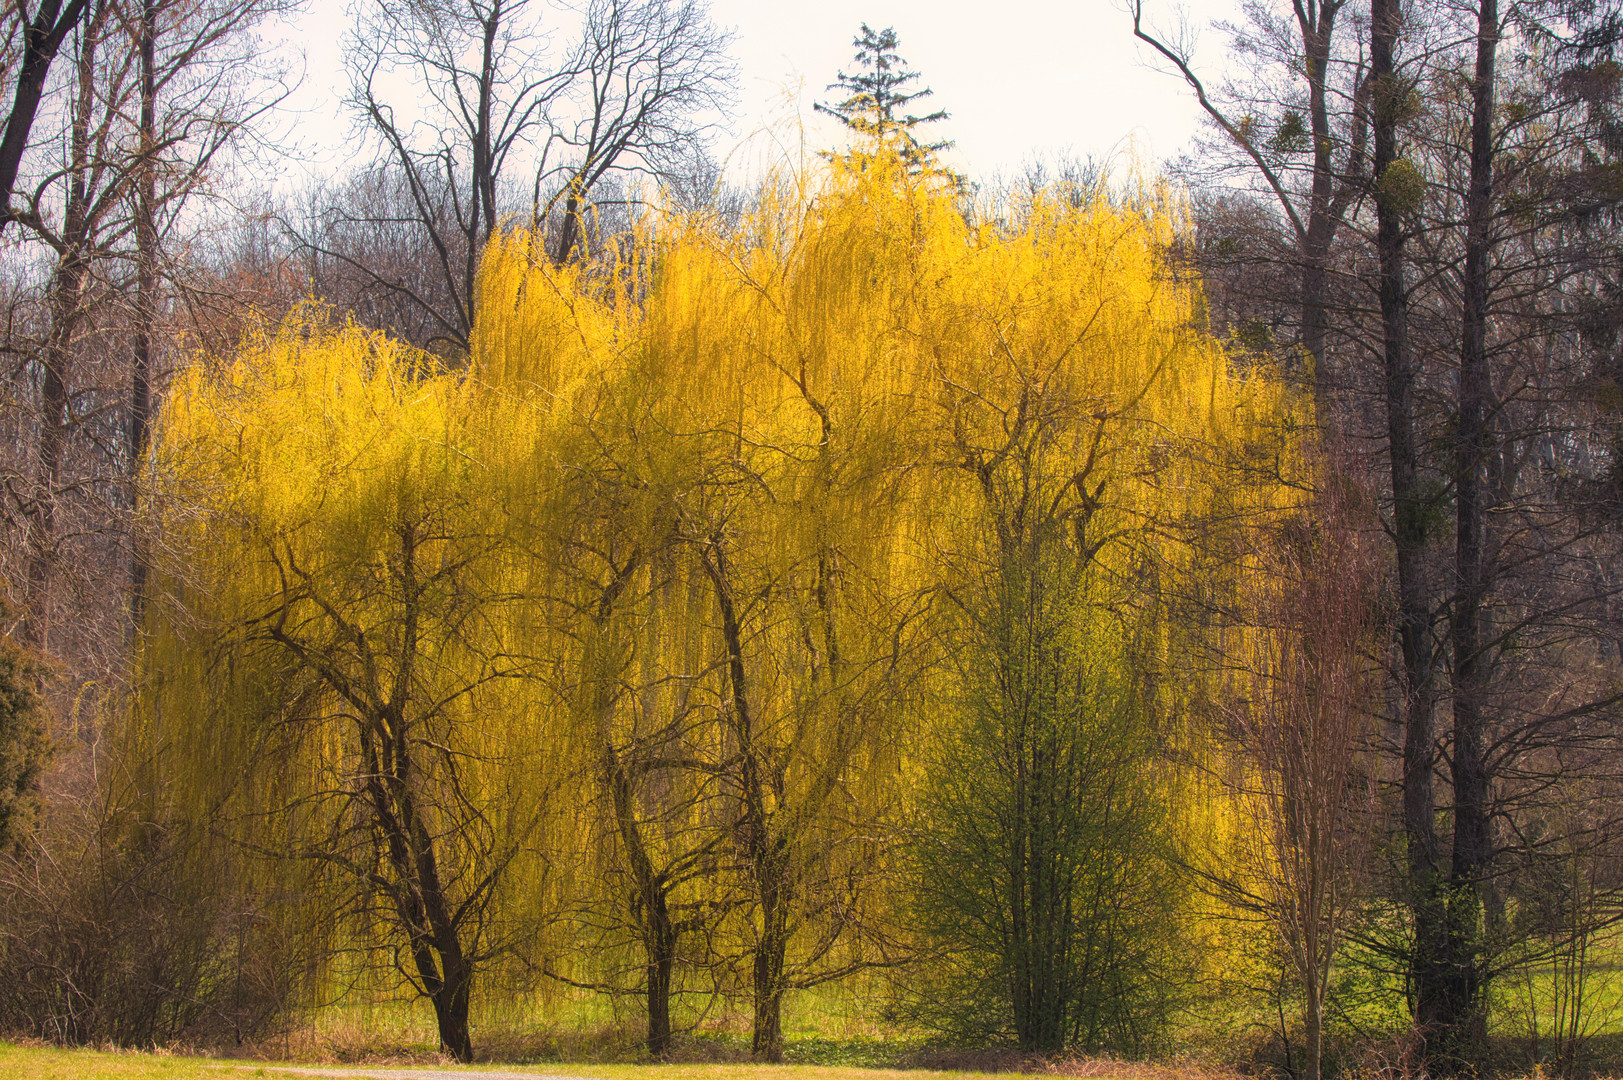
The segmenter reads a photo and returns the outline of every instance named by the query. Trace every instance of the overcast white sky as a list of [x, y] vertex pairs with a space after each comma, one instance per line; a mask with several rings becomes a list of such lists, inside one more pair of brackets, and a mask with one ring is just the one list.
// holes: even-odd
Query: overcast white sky
[[[951, 112], [936, 136], [957, 140], [957, 167], [976, 178], [1013, 170], [1033, 155], [1069, 152], [1104, 156], [1134, 144], [1149, 159], [1167, 159], [1181, 150], [1198, 126], [1197, 108], [1182, 81], [1151, 69], [1120, 0], [710, 0], [715, 21], [736, 31], [734, 50], [740, 69], [739, 102], [729, 133], [717, 139], [718, 156], [735, 151], [735, 168], [759, 151], [737, 149], [766, 127], [794, 118], [797, 102], [813, 146], [832, 139], [811, 112], [811, 101], [832, 97], [824, 89], [840, 67], [851, 67], [851, 41], [862, 21], [876, 28], [895, 26], [903, 54], [935, 94], [932, 105]], [[305, 11], [267, 36], [304, 55], [306, 78], [290, 104], [301, 110], [296, 132], [308, 169], [317, 175], [341, 170], [353, 153], [347, 119], [341, 115], [342, 69], [339, 47], [350, 22], [344, 0], [314, 0]], [[1170, 26], [1182, 13], [1197, 26], [1235, 14], [1238, 0], [1144, 0], [1155, 22]], [[1202, 60], [1214, 69], [1223, 63], [1217, 36], [1206, 32]]]

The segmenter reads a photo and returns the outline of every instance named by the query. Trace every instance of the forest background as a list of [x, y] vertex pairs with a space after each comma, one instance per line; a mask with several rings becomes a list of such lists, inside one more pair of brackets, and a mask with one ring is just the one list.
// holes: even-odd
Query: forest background
[[863, 26], [818, 108], [843, 135], [836, 146], [790, 146], [761, 176], [736, 177], [708, 149], [736, 78], [727, 35], [699, 0], [433, 0], [356, 4], [344, 55], [355, 164], [329, 181], [267, 197], [242, 187], [244, 161], [269, 151], [284, 102], [255, 34], [298, 7], [273, 0], [44, 0], [5, 8], [8, 115], [0, 146], [8, 379], [1, 409], [6, 629], [0, 661], [0, 1026], [62, 1044], [384, 1046], [424, 1040], [449, 1056], [867, 1054], [884, 1061], [992, 1051], [1198, 1057], [1298, 1075], [1614, 1069], [1619, 1029], [1620, 512], [1623, 508], [1620, 9], [1601, 0], [1405, 5], [1393, 0], [1257, 3], [1219, 27], [1235, 66], [1203, 79], [1192, 31], [1134, 5], [1112, 17], [1200, 105], [1207, 134], [1166, 168], [1061, 158], [978, 182], [950, 167], [951, 120], [904, 61], [895, 31]]

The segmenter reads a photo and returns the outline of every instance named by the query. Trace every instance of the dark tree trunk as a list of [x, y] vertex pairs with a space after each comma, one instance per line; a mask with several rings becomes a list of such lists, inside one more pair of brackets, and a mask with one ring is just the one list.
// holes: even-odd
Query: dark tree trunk
[[[787, 906], [781, 894], [781, 884], [762, 889], [762, 927], [753, 962], [754, 1019], [751, 1054], [758, 1061], [776, 1063], [782, 1061], [783, 1045], [781, 1014], [784, 991], [784, 972], [788, 940]], [[767, 868], [772, 877], [781, 879], [782, 874], [774, 868]]]
[[[602, 763], [612, 795], [617, 827], [635, 887], [632, 914], [639, 924], [645, 955], [647, 1022], [646, 1043], [651, 1057], [660, 1058], [670, 1052], [672, 1040], [670, 1004], [679, 932], [669, 912], [667, 879], [654, 870], [636, 814], [632, 777], [610, 743], [606, 731], [603, 736]], [[607, 701], [598, 702], [600, 716], [608, 711]]]
[[432, 997], [442, 1048], [459, 1063], [470, 1063], [473, 1059], [469, 1021], [471, 974], [461, 963], [453, 964], [446, 962], [446, 976], [438, 992]]
[[72, 119], [66, 201], [57, 268], [49, 292], [50, 325], [41, 357], [43, 371], [41, 419], [30, 516], [31, 540], [28, 563], [28, 609], [24, 627], [24, 640], [37, 649], [46, 649], [49, 636], [49, 611], [56, 558], [56, 506], [63, 456], [70, 425], [72, 347], [83, 313], [84, 290], [91, 263], [88, 181], [90, 116], [95, 104], [94, 79], [100, 24], [99, 17], [86, 29], [77, 60], [77, 92]]
[[86, 11], [88, 0], [71, 0], [64, 10], [61, 0], [42, 0], [23, 34], [23, 59], [18, 71], [16, 90], [0, 144], [0, 229], [10, 219], [12, 211], [10, 200], [40, 101], [50, 66], [66, 36]]
[[472, 1061], [469, 1007], [473, 968], [464, 951], [439, 875], [434, 843], [410, 792], [410, 760], [395, 752], [381, 757], [369, 752], [368, 762], [377, 762], [388, 774], [368, 783], [396, 879], [395, 896], [397, 909], [412, 939], [411, 949], [422, 990], [434, 1007], [442, 1049], [461, 1064]]
[[[471, 1062], [473, 1056], [469, 1023], [469, 1014], [472, 971], [464, 961], [459, 943], [453, 935], [449, 941], [437, 934], [434, 938], [423, 937], [413, 943], [412, 955], [422, 987], [434, 1008], [441, 1049], [461, 1064]], [[419, 905], [411, 914], [419, 919], [424, 913]]]
[[1399, 0], [1372, 0], [1370, 69], [1380, 302], [1383, 326], [1389, 466], [1393, 497], [1393, 532], [1398, 576], [1399, 636], [1404, 666], [1402, 796], [1409, 898], [1414, 934], [1409, 970], [1415, 1020], [1424, 1031], [1434, 1029], [1442, 1020], [1447, 965], [1446, 888], [1435, 822], [1434, 766], [1435, 758], [1436, 649], [1431, 594], [1424, 572], [1427, 509], [1419, 481], [1419, 446], [1415, 428], [1415, 365], [1408, 341], [1408, 297], [1406, 277], [1406, 208], [1388, 171], [1398, 159], [1397, 128], [1407, 88], [1398, 77], [1394, 54], [1403, 23]]
[[1485, 1033], [1483, 1010], [1482, 902], [1483, 874], [1490, 858], [1489, 778], [1484, 757], [1484, 709], [1490, 672], [1484, 649], [1484, 607], [1490, 583], [1487, 519], [1492, 499], [1484, 474], [1490, 454], [1489, 407], [1492, 391], [1486, 336], [1494, 148], [1492, 123], [1495, 97], [1496, 51], [1500, 33], [1497, 0], [1482, 0], [1479, 4], [1472, 115], [1469, 184], [1465, 208], [1465, 257], [1462, 282], [1463, 306], [1455, 456], [1457, 585], [1451, 619], [1453, 724], [1452, 767], [1454, 823], [1447, 924], [1449, 944], [1446, 989], [1437, 1021], [1446, 1033], [1444, 1052], [1464, 1057], [1477, 1047]]
[[127, 437], [129, 500], [131, 520], [130, 606], [132, 625], [138, 629], [143, 617], [147, 572], [147, 556], [138, 519], [140, 478], [147, 445], [151, 411], [152, 350], [157, 300], [156, 171], [156, 26], [159, 0], [142, 0], [139, 28], [140, 100], [140, 143], [135, 214], [137, 273], [130, 404]]
[[647, 982], [647, 1044], [650, 1055], [657, 1059], [668, 1054], [672, 1046], [671, 999], [678, 936], [669, 914], [665, 896], [662, 891], [653, 895], [648, 916], [648, 932], [644, 942], [648, 955], [646, 976]]
[[727, 655], [734, 733], [738, 743], [739, 769], [737, 779], [742, 806], [740, 831], [755, 886], [761, 921], [752, 967], [754, 1002], [752, 1054], [757, 1061], [781, 1062], [783, 1046], [781, 1018], [785, 968], [789, 938], [790, 874], [784, 840], [774, 835], [768, 811], [768, 784], [777, 798], [782, 799], [782, 774], [768, 776], [756, 739], [742, 647], [743, 632], [734, 604], [728, 567], [717, 537], [703, 557], [703, 564], [715, 590]]
[[[1071, 940], [1071, 884], [1056, 831], [1070, 779], [1059, 765], [1059, 752], [1032, 718], [1041, 705], [1028, 699], [1045, 691], [1030, 685], [1030, 671], [1022, 684], [1008, 679], [1010, 685], [1018, 685], [1023, 699], [1006, 703], [1020, 719], [1010, 756], [1016, 763], [1015, 792], [1016, 844], [1011, 853], [1011, 926], [1015, 928], [1013, 1009], [1017, 1040], [1022, 1050], [1049, 1053], [1064, 1050], [1070, 993], [1067, 978]], [[1039, 658], [1036, 668], [1048, 666]]]
[[1329, 319], [1326, 307], [1327, 270], [1330, 250], [1338, 223], [1331, 211], [1334, 182], [1328, 113], [1325, 98], [1325, 83], [1334, 13], [1334, 9], [1321, 13], [1321, 26], [1302, 27], [1309, 83], [1309, 116], [1314, 158], [1306, 232], [1302, 244], [1301, 293], [1302, 343], [1312, 360], [1315, 404], [1320, 425], [1327, 422], [1329, 415], [1328, 339]]
[[565, 200], [558, 242], [554, 262], [561, 267], [571, 259], [579, 234], [579, 221], [582, 203], [578, 190], [571, 190]]
[[51, 294], [52, 324], [41, 358], [44, 371], [41, 399], [42, 407], [30, 513], [30, 545], [28, 567], [28, 610], [24, 628], [25, 641], [39, 651], [48, 648], [51, 594], [56, 561], [56, 506], [60, 482], [62, 458], [70, 420], [69, 370], [72, 338], [81, 296], [85, 267], [76, 252], [60, 266]]
[[1305, 230], [1301, 238], [1301, 343], [1311, 359], [1314, 397], [1318, 421], [1322, 426], [1330, 421], [1329, 392], [1332, 382], [1327, 370], [1328, 358], [1329, 314], [1326, 307], [1330, 251], [1344, 210], [1335, 200], [1336, 179], [1332, 157], [1333, 146], [1326, 94], [1326, 85], [1335, 19], [1341, 5], [1339, 1], [1296, 7], [1308, 88], [1309, 133], [1312, 140], [1313, 164]]

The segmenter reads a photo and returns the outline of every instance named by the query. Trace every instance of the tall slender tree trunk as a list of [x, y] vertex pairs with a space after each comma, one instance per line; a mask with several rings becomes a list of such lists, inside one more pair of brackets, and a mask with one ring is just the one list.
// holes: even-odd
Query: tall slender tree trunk
[[1309, 92], [1308, 111], [1313, 163], [1306, 229], [1301, 242], [1301, 309], [1302, 343], [1313, 364], [1313, 391], [1319, 425], [1328, 423], [1331, 381], [1326, 368], [1329, 360], [1329, 319], [1327, 297], [1329, 258], [1340, 216], [1332, 210], [1335, 182], [1331, 135], [1326, 94], [1326, 83], [1335, 17], [1340, 4], [1320, 4], [1316, 19], [1303, 19], [1298, 8]]
[[1489, 781], [1485, 759], [1484, 708], [1490, 672], [1485, 652], [1485, 602], [1490, 587], [1488, 519], [1492, 495], [1484, 475], [1490, 456], [1489, 405], [1493, 388], [1487, 350], [1488, 269], [1494, 157], [1493, 130], [1497, 46], [1500, 34], [1497, 0], [1480, 0], [1474, 77], [1469, 182], [1465, 208], [1465, 257], [1462, 282], [1463, 307], [1455, 453], [1457, 587], [1450, 620], [1452, 655], [1454, 829], [1448, 898], [1449, 966], [1444, 1009], [1453, 1045], [1461, 1053], [1469, 1053], [1485, 1035], [1482, 1005], [1485, 978], [1482, 951], [1482, 875], [1491, 856]]
[[671, 1017], [671, 1002], [678, 935], [669, 913], [666, 895], [662, 889], [655, 889], [647, 899], [645, 946], [647, 954], [646, 978], [647, 986], [647, 1045], [650, 1055], [657, 1059], [666, 1056], [672, 1048], [673, 1033]]
[[717, 599], [728, 666], [732, 719], [739, 760], [738, 783], [742, 812], [740, 832], [754, 883], [761, 921], [752, 966], [754, 1002], [752, 1053], [756, 1060], [775, 1063], [782, 1060], [783, 1042], [781, 1017], [786, 959], [790, 934], [789, 914], [793, 888], [784, 838], [775, 834], [770, 809], [783, 795], [781, 773], [772, 775], [757, 742], [742, 646], [743, 631], [734, 602], [729, 569], [717, 536], [701, 559]]
[[56, 513], [63, 454], [69, 426], [71, 348], [80, 308], [85, 269], [80, 252], [70, 252], [59, 267], [51, 289], [50, 307], [52, 321], [41, 357], [43, 370], [38, 442], [31, 496], [30, 537], [28, 568], [28, 608], [24, 628], [25, 641], [35, 649], [47, 649], [50, 635], [50, 610], [56, 563]]
[[139, 25], [140, 141], [135, 214], [135, 235], [137, 247], [137, 272], [134, 332], [132, 342], [132, 373], [127, 435], [129, 502], [131, 515], [130, 614], [133, 628], [139, 629], [144, 612], [148, 560], [139, 517], [139, 486], [147, 447], [151, 409], [152, 352], [157, 300], [156, 169], [156, 68], [155, 53], [159, 0], [142, 0]]
[[1404, 667], [1402, 714], [1403, 729], [1402, 806], [1407, 855], [1407, 881], [1414, 938], [1409, 964], [1415, 1021], [1427, 1035], [1447, 1022], [1444, 1004], [1447, 944], [1446, 884], [1436, 830], [1434, 781], [1437, 660], [1431, 593], [1424, 570], [1427, 510], [1419, 476], [1419, 445], [1415, 424], [1417, 373], [1408, 338], [1408, 288], [1406, 278], [1407, 215], [1415, 209], [1402, 203], [1400, 177], [1388, 174], [1398, 160], [1398, 123], [1408, 90], [1396, 73], [1395, 50], [1403, 27], [1400, 0], [1371, 0], [1371, 94], [1379, 272], [1379, 297], [1382, 316], [1390, 477], [1393, 492], [1394, 540], [1398, 577], [1399, 635]]
[[1017, 1042], [1022, 1050], [1035, 1050], [1037, 1036], [1034, 1018], [1037, 1009], [1038, 981], [1033, 970], [1035, 929], [1033, 925], [1030, 884], [1027, 877], [1029, 868], [1030, 824], [1029, 787], [1024, 730], [1017, 724], [1011, 742], [1009, 757], [1014, 767], [1012, 776], [1011, 835], [1007, 854], [1008, 908], [1010, 931], [1010, 956], [1011, 1002]]
[[1315, 980], [1309, 979], [1307, 989], [1304, 1013], [1304, 1066], [1299, 1080], [1320, 1080], [1322, 1072], [1323, 1004], [1320, 988]]
[[[1296, 801], [1295, 816], [1304, 823], [1300, 841], [1296, 842], [1304, 879], [1296, 900], [1299, 910], [1304, 998], [1304, 1067], [1299, 1080], [1321, 1080], [1325, 990], [1333, 957], [1334, 924], [1328, 920], [1326, 908], [1334, 901], [1326, 893], [1335, 887], [1331, 878], [1329, 851], [1331, 824], [1326, 807], [1313, 797], [1316, 786], [1327, 792], [1335, 786], [1318, 758], [1321, 747], [1311, 731], [1294, 732], [1289, 745], [1297, 752], [1300, 771], [1293, 786], [1304, 796]], [[1310, 714], [1306, 722], [1310, 725], [1316, 721]]]
[[670, 916], [666, 880], [654, 871], [635, 811], [635, 802], [631, 776], [610, 742], [606, 721], [609, 704], [606, 690], [597, 704], [602, 744], [602, 767], [607, 775], [619, 833], [634, 884], [634, 905], [645, 953], [647, 1024], [646, 1044], [651, 1057], [660, 1058], [670, 1051], [672, 1042], [671, 995], [679, 934], [675, 923]]
[[43, 371], [40, 426], [29, 522], [31, 537], [27, 572], [28, 603], [23, 636], [31, 646], [43, 650], [48, 646], [50, 607], [56, 563], [57, 499], [61, 483], [62, 460], [71, 423], [72, 348], [84, 313], [84, 293], [91, 258], [88, 186], [90, 117], [95, 105], [95, 66], [101, 20], [99, 13], [84, 30], [77, 59], [77, 82], [70, 138], [67, 190], [57, 267], [49, 291], [50, 324], [40, 358]]

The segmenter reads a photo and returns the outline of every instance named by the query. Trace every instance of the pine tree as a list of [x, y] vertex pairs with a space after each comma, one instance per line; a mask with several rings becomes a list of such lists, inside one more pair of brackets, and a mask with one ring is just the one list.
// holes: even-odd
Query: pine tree
[[876, 32], [863, 22], [859, 35], [854, 40], [856, 73], [837, 72], [837, 80], [826, 88], [847, 92], [845, 100], [834, 104], [816, 103], [814, 108], [839, 120], [845, 127], [895, 153], [906, 163], [910, 172], [939, 171], [936, 155], [954, 146], [950, 140], [922, 143], [914, 132], [921, 126], [947, 119], [949, 114], [943, 109], [920, 116], [905, 111], [911, 103], [933, 95], [930, 88], [909, 89], [920, 77], [897, 52], [899, 40], [893, 27]]

